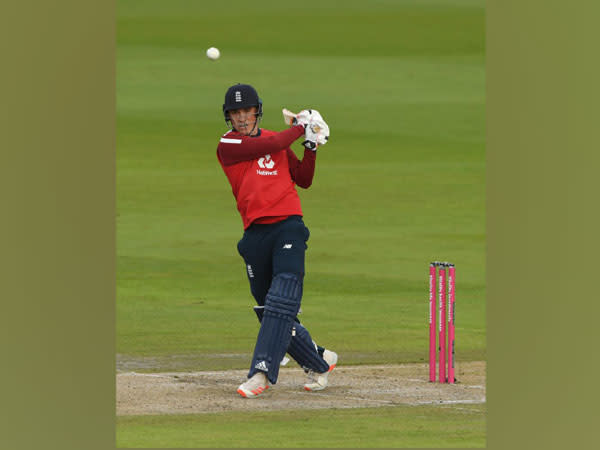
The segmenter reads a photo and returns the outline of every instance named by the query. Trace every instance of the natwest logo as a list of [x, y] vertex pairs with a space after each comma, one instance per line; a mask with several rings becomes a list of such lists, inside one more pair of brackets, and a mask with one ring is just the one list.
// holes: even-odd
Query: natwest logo
[[271, 169], [273, 168], [275, 164], [274, 160], [272, 160], [270, 154], [266, 154], [263, 158], [262, 156], [258, 161], [258, 164], [260, 168], [265, 169]]

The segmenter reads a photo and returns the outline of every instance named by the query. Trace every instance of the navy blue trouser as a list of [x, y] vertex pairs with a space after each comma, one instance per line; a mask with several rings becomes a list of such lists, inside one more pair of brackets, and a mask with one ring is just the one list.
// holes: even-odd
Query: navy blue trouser
[[257, 313], [261, 324], [248, 377], [252, 376], [259, 370], [265, 372], [272, 384], [276, 384], [279, 368], [279, 364], [286, 352], [306, 370], [313, 370], [317, 372], [326, 372], [329, 367], [322, 357], [323, 349], [314, 343], [308, 331], [299, 321], [297, 316], [300, 306], [305, 268], [305, 253], [310, 233], [300, 216], [291, 216], [285, 220], [272, 224], [253, 224], [245, 232], [238, 244], [238, 251], [245, 261], [247, 274], [252, 294], [259, 306], [264, 307], [264, 312]]

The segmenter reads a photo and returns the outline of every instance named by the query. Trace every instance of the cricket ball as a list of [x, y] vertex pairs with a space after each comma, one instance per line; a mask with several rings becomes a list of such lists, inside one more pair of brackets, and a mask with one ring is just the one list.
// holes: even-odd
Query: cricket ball
[[213, 47], [210, 47], [206, 52], [207, 57], [211, 60], [216, 61], [220, 56], [220, 52], [217, 48]]

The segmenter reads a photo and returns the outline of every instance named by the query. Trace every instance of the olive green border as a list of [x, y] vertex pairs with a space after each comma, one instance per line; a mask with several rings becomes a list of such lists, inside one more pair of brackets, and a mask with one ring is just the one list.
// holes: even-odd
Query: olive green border
[[2, 429], [0, 433], [0, 447], [15, 449], [114, 449], [115, 370], [115, 5], [110, 1], [60, 1], [56, 2], [11, 2], [2, 8], [2, 60], [2, 190], [3, 194], [2, 229], [2, 340], [8, 356], [2, 363]]
[[592, 78], [590, 59], [599, 38], [592, 39], [592, 11], [581, 2], [527, 1], [488, 1], [486, 35], [487, 193], [487, 237], [488, 405], [488, 447], [493, 448], [591, 448], [597, 409], [592, 391], [597, 391], [592, 363], [598, 352], [592, 347], [598, 306], [585, 306], [598, 300], [593, 284], [592, 237], [594, 233], [592, 214], [596, 215], [598, 186], [592, 189], [592, 161], [587, 150], [598, 151], [597, 75]]
[[[7, 358], [2, 370], [5, 419], [0, 439], [6, 448], [50, 448], [97, 449], [114, 448], [115, 240], [115, 109], [114, 94], [115, 6], [113, 2], [68, 2], [12, 5], [3, 12], [7, 35], [3, 40], [2, 176], [3, 342]], [[597, 35], [592, 35], [594, 12], [573, 1], [487, 1], [487, 146], [488, 444], [488, 448], [589, 448], [597, 420], [595, 371], [598, 306], [594, 269], [598, 224], [598, 140], [598, 116]]]

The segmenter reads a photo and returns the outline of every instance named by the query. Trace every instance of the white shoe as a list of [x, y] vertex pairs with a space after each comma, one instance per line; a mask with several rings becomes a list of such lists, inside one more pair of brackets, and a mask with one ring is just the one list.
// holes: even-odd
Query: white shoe
[[328, 383], [328, 376], [333, 370], [336, 367], [338, 359], [338, 355], [334, 352], [328, 350], [324, 350], [323, 358], [329, 365], [329, 371], [322, 373], [318, 373], [311, 371], [308, 374], [308, 380], [304, 387], [305, 391], [316, 391], [325, 389]]
[[265, 373], [260, 371], [256, 373], [244, 383], [240, 385], [237, 391], [242, 397], [248, 398], [252, 398], [256, 397], [260, 395], [269, 388], [269, 385], [267, 377]]

